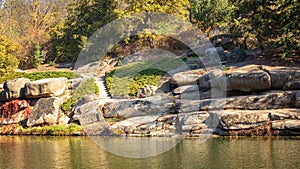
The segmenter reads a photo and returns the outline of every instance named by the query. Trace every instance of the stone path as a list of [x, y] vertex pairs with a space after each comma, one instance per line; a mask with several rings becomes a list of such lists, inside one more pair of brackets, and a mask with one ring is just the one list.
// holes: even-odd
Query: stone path
[[103, 75], [101, 76], [99, 76], [95, 77], [96, 83], [99, 89], [99, 99], [111, 99], [111, 97], [108, 90], [107, 85], [106, 87], [105, 76]]

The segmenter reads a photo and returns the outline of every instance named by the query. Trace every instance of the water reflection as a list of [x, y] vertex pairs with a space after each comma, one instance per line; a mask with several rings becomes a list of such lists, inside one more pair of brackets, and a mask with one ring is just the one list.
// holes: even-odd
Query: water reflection
[[202, 144], [197, 140], [184, 140], [168, 151], [160, 155], [148, 158], [137, 159], [135, 158], [127, 158], [115, 155], [104, 150], [96, 144], [88, 137], [40, 137], [0, 136], [0, 168], [68, 168], [161, 168], [251, 168], [299, 168], [300, 164], [299, 158], [300, 152], [300, 141], [295, 139], [290, 139], [252, 138], [232, 140], [228, 139], [210, 139]]

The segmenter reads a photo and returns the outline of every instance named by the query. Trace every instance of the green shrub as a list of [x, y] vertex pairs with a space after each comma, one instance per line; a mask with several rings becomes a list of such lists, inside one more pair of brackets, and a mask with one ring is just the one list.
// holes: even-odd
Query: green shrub
[[0, 83], [4, 83], [5, 81], [12, 80], [18, 78], [27, 78], [31, 80], [32, 81], [48, 78], [52, 78], [65, 77], [69, 79], [77, 78], [81, 76], [77, 73], [69, 71], [69, 72], [54, 71], [50, 71], [48, 72], [36, 72], [32, 73], [18, 72], [12, 72], [4, 76], [0, 77]]
[[40, 50], [41, 48], [38, 42], [35, 46], [34, 57], [34, 65], [35, 67], [39, 67], [40, 65], [44, 63], [44, 58], [41, 57], [41, 51]]
[[164, 58], [162, 59], [153, 61], [153, 60], [149, 61], [137, 62], [121, 66], [107, 74], [106, 77], [106, 83], [109, 91], [112, 95], [117, 96], [136, 96], [137, 91], [141, 88], [150, 85], [157, 86], [158, 82], [163, 75], [165, 73], [171, 70], [175, 69], [182, 64], [185, 64], [181, 58]]
[[88, 95], [95, 94], [99, 94], [99, 90], [97, 85], [96, 84], [95, 79], [91, 78], [85, 81], [79, 86], [77, 87], [73, 93], [71, 98], [70, 98], [62, 104], [62, 109], [65, 111], [70, 111], [75, 104], [80, 100], [81, 100], [83, 96]]

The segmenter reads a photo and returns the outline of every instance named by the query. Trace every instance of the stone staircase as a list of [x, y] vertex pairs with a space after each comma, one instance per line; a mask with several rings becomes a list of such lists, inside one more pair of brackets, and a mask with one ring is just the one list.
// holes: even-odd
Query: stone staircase
[[105, 76], [103, 75], [101, 76], [99, 76], [95, 77], [96, 83], [99, 89], [99, 99], [111, 99], [111, 95], [109, 93], [107, 86], [106, 87]]

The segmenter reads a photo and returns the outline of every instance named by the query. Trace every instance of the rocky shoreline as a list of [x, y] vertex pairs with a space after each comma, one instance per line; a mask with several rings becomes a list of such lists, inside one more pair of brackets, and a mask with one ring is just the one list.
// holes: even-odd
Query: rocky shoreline
[[[300, 69], [297, 67], [276, 67], [256, 65], [245, 65], [247, 66], [233, 68], [223, 72], [200, 69], [178, 73], [168, 80], [165, 80], [157, 89], [167, 93], [156, 93], [156, 95], [145, 98], [128, 100], [109, 100], [104, 103], [100, 103], [96, 101], [87, 103], [87, 105], [95, 104], [95, 112], [97, 108], [99, 116], [96, 121], [96, 114], [88, 113], [87, 119], [85, 124], [88, 135], [102, 135], [109, 136], [113, 135], [146, 137], [183, 135], [185, 137], [197, 137], [209, 134], [224, 136], [250, 136], [279, 135], [300, 135], [300, 82]], [[107, 118], [116, 120], [107, 123]], [[225, 88], [222, 82], [225, 80]], [[169, 92], [173, 93], [168, 95]]]
[[[253, 65], [247, 65], [240, 67], [233, 67], [228, 70], [212, 70], [200, 69], [177, 73], [172, 78], [168, 77], [162, 78], [155, 95], [144, 98], [128, 99], [100, 99], [95, 95], [86, 96], [69, 112], [62, 111], [61, 106], [64, 101], [71, 97], [80, 79], [52, 78], [32, 82], [24, 78], [17, 79], [5, 82], [0, 96], [1, 107], [0, 135], [88, 135], [117, 136], [148, 137], [173, 136], [179, 134], [185, 137], [199, 137], [204, 135], [235, 136], [296, 135], [300, 135], [300, 69], [296, 67], [288, 67]], [[81, 124], [80, 128], [74, 124]]]

